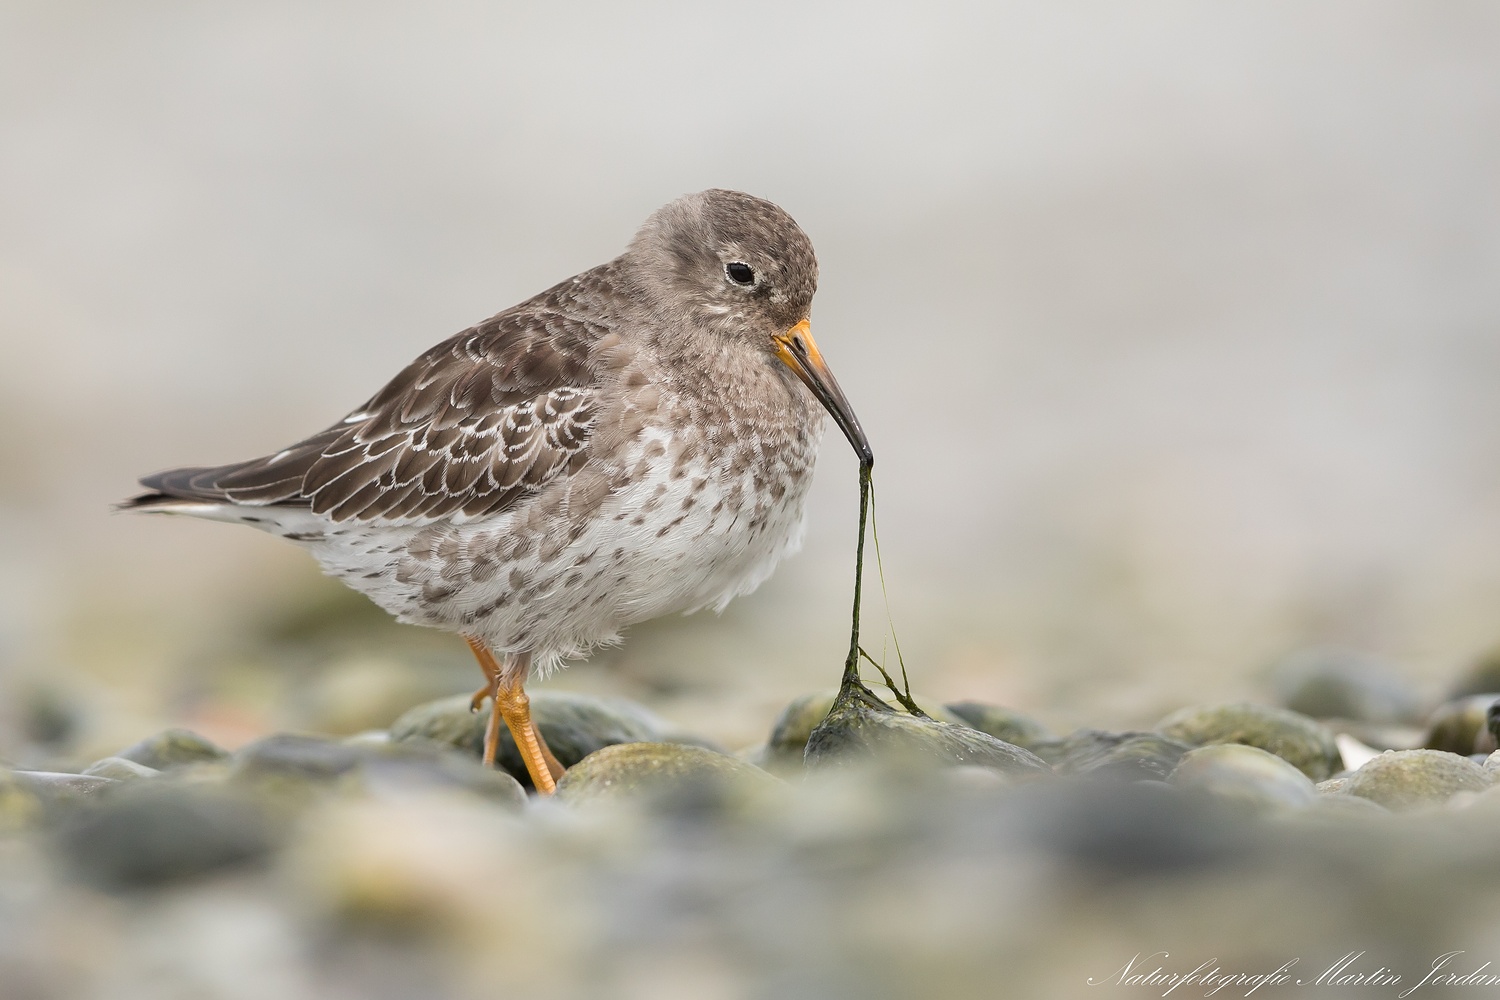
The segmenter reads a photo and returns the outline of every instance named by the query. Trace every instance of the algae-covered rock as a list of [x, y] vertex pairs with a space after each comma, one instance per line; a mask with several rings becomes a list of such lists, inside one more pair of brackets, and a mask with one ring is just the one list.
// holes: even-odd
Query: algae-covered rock
[[1440, 804], [1460, 792], [1482, 792], [1490, 787], [1490, 776], [1483, 767], [1463, 756], [1438, 750], [1419, 749], [1406, 751], [1389, 751], [1370, 760], [1350, 776], [1342, 789], [1342, 793], [1369, 799], [1391, 810], [1399, 811]]
[[833, 764], [852, 759], [881, 758], [895, 763], [926, 765], [976, 765], [1015, 775], [1033, 775], [1050, 771], [1048, 765], [1031, 752], [964, 725], [897, 712], [859, 684], [842, 690], [822, 722], [813, 730], [807, 742], [805, 761], [809, 767]]
[[942, 707], [956, 718], [946, 720], [958, 722], [985, 733], [1007, 743], [1036, 752], [1036, 746], [1053, 738], [1052, 732], [1039, 721], [1019, 711], [1002, 706], [974, 701], [961, 701], [946, 704]]
[[188, 729], [174, 728], [160, 732], [118, 752], [115, 756], [158, 770], [207, 761], [221, 760], [230, 756], [227, 751]]
[[[777, 718], [763, 752], [755, 762], [776, 774], [787, 775], [801, 772], [805, 762], [805, 753], [810, 735], [827, 716], [837, 697], [837, 690], [826, 690], [801, 696], [789, 703]], [[914, 701], [935, 719], [956, 724], [965, 724], [963, 719], [950, 709], [921, 696], [914, 696]]]
[[1047, 741], [1031, 748], [1044, 760], [1062, 773], [1073, 774], [1091, 774], [1131, 780], [1166, 779], [1190, 747], [1185, 744], [1155, 732], [1129, 732], [1115, 733], [1088, 728], [1078, 730], [1063, 739]]
[[[624, 699], [607, 699], [569, 692], [540, 690], [530, 694], [532, 716], [549, 748], [566, 769], [596, 751], [610, 745], [637, 742], [701, 742], [677, 733], [671, 725], [642, 706]], [[489, 715], [489, 706], [476, 713], [470, 710], [470, 696], [455, 696], [416, 706], [399, 717], [390, 729], [390, 738], [395, 744], [420, 739], [449, 745], [475, 757], [482, 756], [484, 735]], [[509, 730], [502, 726], [495, 763], [528, 788], [533, 786]]]
[[1328, 778], [1342, 767], [1342, 759], [1331, 730], [1312, 719], [1292, 711], [1250, 703], [1188, 707], [1171, 714], [1157, 724], [1155, 731], [1191, 746], [1234, 743], [1257, 747], [1281, 758], [1296, 767], [1315, 782]]
[[579, 803], [615, 798], [694, 796], [730, 797], [753, 796], [783, 786], [780, 780], [762, 770], [726, 754], [687, 744], [641, 742], [610, 745], [593, 753], [568, 769], [558, 783], [556, 794], [560, 801]]
[[1242, 744], [1215, 744], [1194, 749], [1185, 754], [1171, 776], [1170, 782], [1179, 787], [1205, 791], [1217, 796], [1240, 802], [1257, 809], [1300, 808], [1311, 805], [1319, 796], [1314, 784], [1306, 775], [1283, 759], [1258, 748]]

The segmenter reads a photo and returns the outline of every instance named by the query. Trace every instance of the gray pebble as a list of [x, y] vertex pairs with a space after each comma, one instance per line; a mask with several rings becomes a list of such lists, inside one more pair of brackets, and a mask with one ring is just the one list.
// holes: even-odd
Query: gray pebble
[[11, 773], [21, 786], [29, 790], [45, 801], [63, 801], [79, 799], [95, 795], [117, 784], [115, 780], [107, 777], [58, 772], [32, 771], [18, 770]]
[[1390, 816], [1390, 810], [1371, 799], [1359, 796], [1339, 794], [1320, 795], [1311, 808], [1300, 812], [1299, 816], [1316, 820], [1325, 819], [1340, 822], [1351, 819], [1358, 820]]
[[159, 770], [122, 757], [110, 756], [96, 761], [83, 771], [82, 775], [106, 777], [119, 781], [125, 781], [153, 777], [160, 774]]
[[[962, 701], [947, 704], [943, 706], [957, 721], [1006, 742], [1035, 752], [1037, 745], [1054, 738], [1052, 732], [1039, 721], [1021, 712], [1001, 706], [973, 701]], [[914, 699], [921, 706], [921, 699]]]
[[56, 842], [71, 875], [103, 889], [120, 890], [152, 887], [193, 878], [255, 861], [269, 853], [278, 841], [277, 830], [252, 800], [221, 785], [167, 781], [121, 783], [107, 795], [75, 809], [57, 829]]
[[364, 743], [295, 734], [276, 734], [242, 748], [235, 756], [233, 771], [235, 778], [281, 796], [293, 805], [319, 787], [335, 783], [375, 794], [419, 787], [446, 787], [467, 791], [501, 804], [518, 807], [525, 802], [525, 791], [509, 773], [482, 767], [477, 761], [441, 745], [419, 740], [398, 744]]
[[1038, 744], [1032, 748], [1040, 757], [1063, 773], [1116, 777], [1128, 780], [1164, 779], [1171, 774], [1190, 746], [1155, 732], [1131, 732], [1115, 733], [1092, 729], [1080, 729], [1063, 739]]
[[1302, 772], [1281, 758], [1255, 747], [1241, 744], [1216, 744], [1195, 749], [1185, 755], [1171, 776], [1171, 783], [1182, 788], [1198, 789], [1261, 809], [1307, 807], [1317, 799], [1318, 793], [1313, 784]]

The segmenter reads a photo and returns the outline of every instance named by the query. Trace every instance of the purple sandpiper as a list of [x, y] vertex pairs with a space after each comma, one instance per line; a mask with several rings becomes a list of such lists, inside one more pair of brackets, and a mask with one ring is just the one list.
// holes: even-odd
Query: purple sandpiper
[[379, 392], [330, 427], [267, 457], [216, 467], [175, 469], [141, 479], [148, 491], [121, 504], [124, 509], [180, 514], [248, 524], [303, 545], [325, 570], [402, 620], [464, 635], [487, 677], [473, 704], [493, 698], [483, 757], [492, 765], [502, 721], [508, 726], [538, 791], [549, 793], [562, 770], [532, 723], [524, 681], [618, 638], [625, 626], [674, 612], [716, 608], [756, 588], [802, 540], [805, 500], [828, 411], [864, 461], [872, 454], [858, 420], [809, 333], [818, 266], [809, 238], [781, 207], [739, 192], [711, 190], [679, 198], [650, 215], [625, 252], [445, 340], [416, 359]]

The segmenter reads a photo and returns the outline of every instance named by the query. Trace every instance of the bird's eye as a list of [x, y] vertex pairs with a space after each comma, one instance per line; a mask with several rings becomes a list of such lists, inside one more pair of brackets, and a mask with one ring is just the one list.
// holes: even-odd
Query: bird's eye
[[740, 285], [747, 286], [753, 285], [756, 280], [755, 271], [747, 264], [737, 261], [732, 261], [725, 265], [726, 276], [732, 281]]

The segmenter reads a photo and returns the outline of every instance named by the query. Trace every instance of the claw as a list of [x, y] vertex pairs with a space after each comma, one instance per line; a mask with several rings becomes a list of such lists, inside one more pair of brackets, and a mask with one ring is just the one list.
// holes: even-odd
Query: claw
[[489, 684], [475, 692], [470, 701], [470, 713], [476, 713], [480, 711], [484, 702], [488, 698], [493, 697], [495, 693], [493, 685]]

